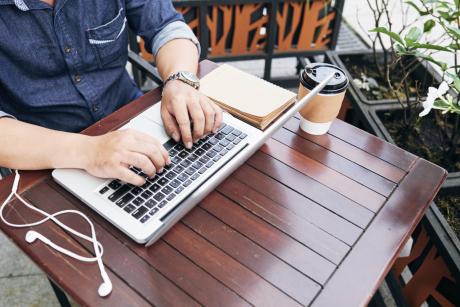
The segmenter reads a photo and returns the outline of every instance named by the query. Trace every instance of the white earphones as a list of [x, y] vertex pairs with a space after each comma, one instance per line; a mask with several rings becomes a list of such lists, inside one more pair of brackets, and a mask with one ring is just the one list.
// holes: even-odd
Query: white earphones
[[[11, 193], [3, 203], [0, 208], [0, 217], [4, 223], [12, 227], [20, 228], [36, 226], [50, 220], [71, 233], [85, 240], [92, 242], [96, 257], [87, 257], [76, 254], [56, 244], [41, 234], [33, 230], [29, 230], [26, 234], [25, 240], [31, 244], [38, 240], [58, 251], [63, 254], [80, 261], [87, 262], [97, 262], [103, 282], [98, 289], [99, 296], [104, 297], [111, 293], [112, 289], [112, 284], [102, 261], [103, 249], [101, 243], [97, 241], [94, 226], [87, 216], [80, 212], [75, 210], [65, 210], [50, 214], [28, 203], [17, 193], [20, 177], [19, 173], [16, 169], [15, 173], [15, 177]], [[8, 222], [3, 215], [3, 211], [6, 206], [15, 195], [25, 206], [43, 215], [44, 218], [33, 223], [27, 224], [16, 224]], [[91, 237], [85, 235], [59, 221], [56, 217], [65, 214], [77, 214], [86, 220], [90, 226], [91, 230]]]

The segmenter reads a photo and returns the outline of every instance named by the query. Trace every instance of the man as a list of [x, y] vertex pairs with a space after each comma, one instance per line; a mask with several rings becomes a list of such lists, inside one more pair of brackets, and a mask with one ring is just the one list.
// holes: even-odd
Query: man
[[130, 165], [140, 168], [151, 177], [171, 162], [168, 153], [158, 141], [145, 134], [133, 130], [118, 131], [95, 137], [84, 136], [76, 133], [141, 95], [125, 69], [127, 58], [127, 26], [145, 39], [147, 49], [152, 51], [161, 77], [167, 81], [163, 89], [161, 114], [167, 133], [177, 141], [181, 140], [188, 148], [203, 136], [216, 131], [221, 124], [222, 114], [219, 108], [182, 78], [177, 79], [180, 72], [196, 73], [199, 56], [199, 45], [196, 38], [173, 7], [170, 0], [107, 0], [103, 1], [83, 0], [0, 0], [0, 166], [17, 169], [81, 168], [96, 176], [106, 178], [117, 178], [136, 185], [143, 185], [144, 179], [129, 170]]

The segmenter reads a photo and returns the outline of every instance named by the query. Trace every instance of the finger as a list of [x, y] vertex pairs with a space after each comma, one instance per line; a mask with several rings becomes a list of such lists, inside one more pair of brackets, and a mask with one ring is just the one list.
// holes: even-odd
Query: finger
[[217, 104], [212, 101], [210, 103], [213, 108], [214, 108], [215, 114], [214, 126], [212, 130], [213, 133], [217, 133], [217, 132], [222, 124], [223, 119], [223, 115], [222, 110]]
[[190, 121], [186, 104], [182, 101], [176, 101], [173, 105], [174, 116], [179, 127], [182, 139], [183, 142], [186, 148], [190, 149], [192, 146], [192, 137], [191, 132]]
[[209, 100], [204, 94], [200, 100], [200, 104], [202, 108], [205, 118], [204, 136], [209, 134], [213, 131], [215, 119], [215, 111], [214, 109], [211, 105]]
[[146, 137], [138, 134], [130, 140], [126, 145], [125, 150], [138, 153], [147, 156], [154, 165], [157, 171], [158, 172], [162, 171], [166, 161], [164, 159], [159, 147], [163, 147], [156, 144], [158, 144], [155, 140], [150, 137]]
[[133, 172], [127, 168], [120, 165], [120, 166], [115, 169], [116, 178], [128, 183], [138, 186], [143, 186], [141, 185], [145, 184], [145, 179], [138, 175]]
[[146, 174], [150, 177], [152, 177], [156, 172], [156, 168], [148, 157], [139, 153], [135, 152], [129, 152], [123, 155], [123, 162], [129, 165], [134, 166], [140, 169]]
[[169, 112], [165, 106], [161, 111], [161, 114], [164, 126], [167, 134], [173, 138], [176, 142], [180, 142], [180, 131], [175, 119]]
[[199, 100], [194, 100], [189, 102], [187, 106], [193, 123], [193, 140], [196, 141], [200, 139], [203, 135], [205, 127], [205, 116], [202, 108], [199, 102]]
[[163, 144], [162, 144], [156, 139], [147, 134], [138, 131], [134, 137], [135, 140], [139, 142], [144, 142], [156, 147], [160, 152], [165, 162], [165, 163], [169, 165], [171, 163], [168, 151], [164, 148]]

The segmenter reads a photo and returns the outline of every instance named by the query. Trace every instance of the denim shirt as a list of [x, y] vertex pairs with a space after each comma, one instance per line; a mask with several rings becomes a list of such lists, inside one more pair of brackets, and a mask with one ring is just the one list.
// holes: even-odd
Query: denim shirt
[[199, 47], [197, 39], [174, 8], [170, 0], [56, 0], [54, 7], [38, 0], [0, 0], [0, 117], [11, 116], [22, 121], [58, 130], [76, 132], [89, 126], [140, 95], [139, 89], [135, 85], [125, 68], [128, 56], [128, 43], [127, 30], [128, 26], [145, 40], [146, 48], [154, 54], [167, 42], [176, 38], [190, 38]]

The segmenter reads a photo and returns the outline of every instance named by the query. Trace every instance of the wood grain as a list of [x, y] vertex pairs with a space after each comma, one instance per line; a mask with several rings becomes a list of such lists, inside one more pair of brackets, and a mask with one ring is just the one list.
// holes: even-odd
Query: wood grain
[[[404, 179], [394, 194], [389, 198], [387, 203], [380, 213], [376, 218], [334, 275], [328, 282], [325, 288], [314, 302], [313, 306], [335, 306], [339, 304], [345, 306], [363, 306], [367, 304], [388, 272], [395, 259], [415, 227], [419, 222], [447, 175], [447, 171], [440, 171], [440, 167], [419, 158], [415, 164], [413, 169]], [[353, 280], [353, 291], [349, 291], [343, 286]], [[439, 184], [431, 184], [435, 182]]]
[[273, 136], [274, 139], [281, 143], [326, 166], [331, 169], [336, 171], [358, 183], [367, 187], [384, 196], [389, 196], [397, 184], [359, 165], [310, 141], [300, 137], [288, 130], [284, 129], [279, 129]]
[[285, 164], [271, 158], [266, 153], [258, 152], [248, 160], [248, 164], [252, 166], [265, 174], [290, 187], [290, 188], [314, 201], [338, 215], [361, 227], [365, 227], [370, 221], [374, 215], [372, 211], [347, 198], [334, 190], [293, 169]]
[[330, 134], [319, 135], [317, 136], [306, 133], [299, 128], [300, 121], [296, 118], [292, 118], [283, 126], [287, 129], [295, 133], [299, 136], [323, 147], [355, 163], [360, 165], [381, 176], [395, 183], [400, 182], [407, 172], [383, 160], [376, 156], [369, 153], [364, 150], [354, 146]]

